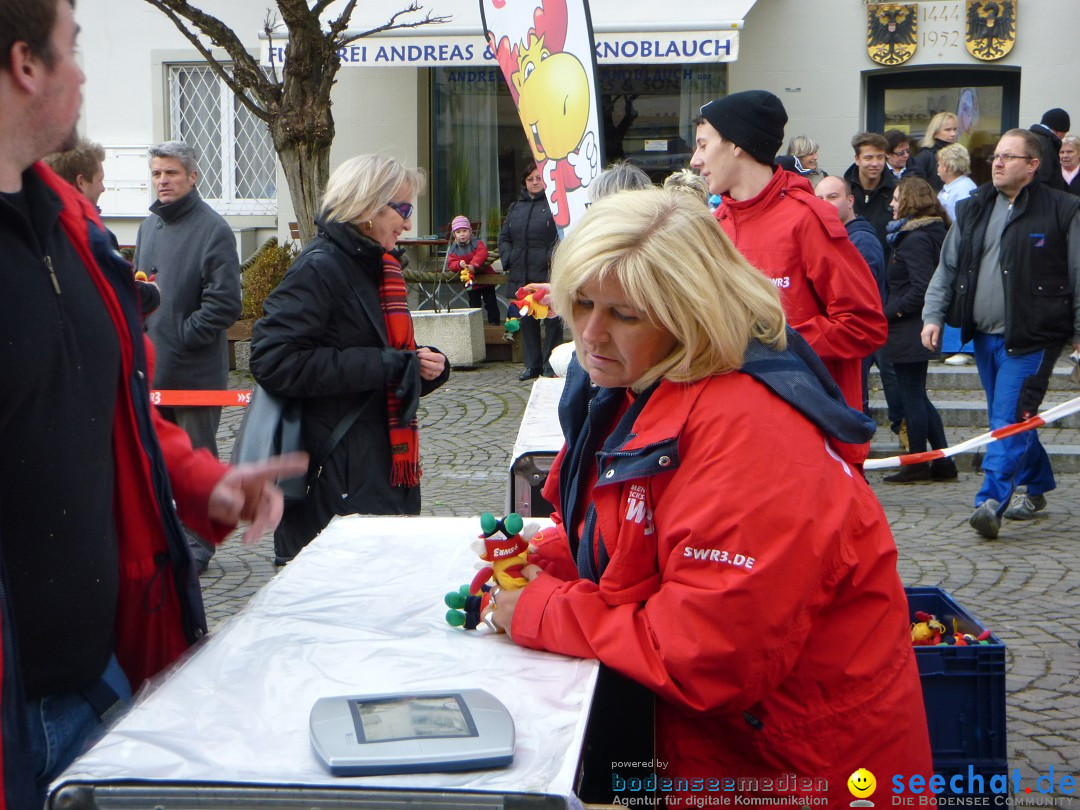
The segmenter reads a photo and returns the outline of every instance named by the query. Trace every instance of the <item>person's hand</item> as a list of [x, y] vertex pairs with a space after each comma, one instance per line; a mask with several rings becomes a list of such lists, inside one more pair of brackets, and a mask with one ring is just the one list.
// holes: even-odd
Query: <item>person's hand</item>
[[939, 349], [942, 330], [942, 326], [935, 324], [925, 324], [920, 335], [923, 346], [930, 351], [936, 351]]
[[269, 458], [263, 461], [242, 464], [230, 467], [211, 492], [208, 504], [209, 518], [221, 523], [232, 525], [246, 520], [249, 524], [243, 535], [244, 544], [251, 544], [260, 539], [265, 532], [277, 527], [283, 512], [283, 493], [274, 483], [280, 478], [290, 478], [306, 474], [310, 459], [306, 452], [293, 452]]
[[[504, 631], [509, 635], [514, 612], [517, 604], [525, 588], [510, 590], [499, 588], [494, 600], [495, 608], [491, 617], [496, 627]], [[522, 568], [522, 576], [530, 582], [537, 578], [542, 572], [538, 566], [531, 564]]]
[[544, 304], [550, 306], [548, 299], [551, 291], [551, 284], [544, 282], [528, 282], [519, 289], [519, 296], [523, 297], [528, 294], [533, 294], [533, 300], [540, 304]]
[[543, 282], [529, 282], [520, 289], [525, 291], [522, 295], [532, 293], [534, 302], [550, 307], [545, 318], [556, 318], [557, 314], [550, 300], [551, 284]]
[[422, 379], [430, 381], [436, 379], [442, 374], [445, 367], [446, 359], [445, 355], [438, 352], [433, 351], [427, 347], [422, 346], [417, 348], [417, 353], [420, 363], [420, 374]]

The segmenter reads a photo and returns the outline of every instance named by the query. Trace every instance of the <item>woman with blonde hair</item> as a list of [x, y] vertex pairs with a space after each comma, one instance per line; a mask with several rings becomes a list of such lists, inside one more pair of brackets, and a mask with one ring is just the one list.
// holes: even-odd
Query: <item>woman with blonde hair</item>
[[439, 350], [416, 345], [400, 265], [389, 252], [411, 224], [415, 198], [425, 187], [422, 173], [384, 155], [363, 155], [347, 160], [331, 174], [317, 218], [317, 236], [306, 246], [264, 304], [266, 315], [254, 325], [250, 361], [255, 380], [268, 392], [302, 400], [302, 439], [312, 459], [308, 492], [301, 502], [288, 504], [274, 537], [276, 562], [286, 563], [319, 533], [335, 515], [355, 514], [408, 515], [420, 513], [420, 467], [416, 413], [420, 397], [438, 388], [450, 376], [448, 360]]
[[[970, 156], [968, 150], [962, 144], [954, 143], [941, 148], [937, 154], [937, 173], [944, 185], [938, 192], [937, 197], [947, 216], [946, 228], [954, 222], [956, 206], [959, 201], [967, 199], [978, 187], [968, 174], [970, 170]], [[972, 363], [973, 343], [962, 344], [960, 328], [945, 325], [942, 340], [942, 350], [950, 354], [943, 362], [949, 365], [963, 365]]]
[[936, 171], [943, 184], [937, 195], [938, 199], [948, 216], [949, 225], [955, 220], [955, 207], [960, 200], [965, 199], [978, 187], [969, 175], [971, 165], [969, 151], [961, 144], [955, 143], [946, 146], [938, 151]]
[[[742, 259], [705, 206], [686, 194], [660, 190], [628, 191], [596, 203], [555, 252], [552, 277], [554, 304], [570, 321], [579, 359], [570, 365], [559, 412], [566, 443], [553, 465], [544, 493], [557, 506], [553, 527], [538, 536], [523, 590], [495, 590], [493, 621], [519, 645], [602, 661], [599, 697], [620, 694], [612, 722], [637, 713], [654, 718], [659, 791], [678, 801], [687, 798], [678, 781], [741, 775], [772, 778], [794, 773], [822, 777], [817, 785], [791, 783], [770, 793], [739, 785], [739, 793], [783, 803], [846, 803], [852, 762], [878, 773], [930, 774], [931, 764], [925, 714], [918, 710], [921, 689], [910, 641], [906, 598], [896, 572], [896, 548], [880, 505], [853, 463], [874, 425], [849, 407], [807, 343], [786, 324], [773, 282]], [[615, 731], [613, 754], [633, 744], [627, 735]], [[828, 492], [800, 507], [801, 493]]]
[[799, 135], [791, 138], [788, 145], [786, 155], [777, 157], [777, 164], [787, 170], [798, 174], [806, 178], [814, 188], [827, 175], [819, 166], [819, 144], [807, 135]]
[[703, 204], [708, 205], [709, 191], [707, 182], [700, 174], [688, 168], [684, 168], [674, 172], [665, 178], [662, 185], [664, 189], [688, 193], [697, 197]]
[[941, 111], [932, 117], [922, 138], [919, 142], [919, 151], [911, 160], [912, 167], [917, 175], [927, 179], [934, 191], [940, 191], [943, 184], [936, 171], [937, 153], [946, 146], [956, 142], [958, 135], [958, 117], [951, 112]]

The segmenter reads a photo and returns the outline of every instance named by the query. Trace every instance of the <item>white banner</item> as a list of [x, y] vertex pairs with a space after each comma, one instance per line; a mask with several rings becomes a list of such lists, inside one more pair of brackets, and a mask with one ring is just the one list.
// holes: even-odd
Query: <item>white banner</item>
[[[600, 33], [594, 35], [596, 61], [601, 65], [626, 64], [679, 64], [735, 61], [738, 55], [738, 31], [713, 31], [687, 30], [670, 32]], [[482, 35], [410, 35], [404, 36], [382, 36], [365, 38], [339, 50], [343, 67], [428, 67], [497, 66], [495, 58]], [[285, 60], [285, 40], [263, 40], [261, 44], [261, 61], [263, 66], [282, 65]]]
[[591, 26], [587, 0], [480, 0], [480, 9], [489, 42], [516, 105], [528, 143], [544, 179], [551, 214], [562, 235], [584, 216], [588, 203], [588, 187], [601, 171], [602, 153]]

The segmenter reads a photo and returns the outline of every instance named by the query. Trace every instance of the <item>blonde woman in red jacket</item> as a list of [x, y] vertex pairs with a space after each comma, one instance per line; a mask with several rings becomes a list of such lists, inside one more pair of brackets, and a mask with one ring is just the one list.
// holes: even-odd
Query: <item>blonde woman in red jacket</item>
[[545, 494], [558, 505], [554, 526], [540, 537], [529, 584], [520, 591], [497, 591], [494, 620], [518, 645], [602, 661], [604, 672], [648, 688], [655, 700], [657, 788], [678, 808], [692, 795], [741, 795], [840, 807], [852, 802], [846, 780], [859, 767], [876, 774], [882, 794], [892, 790], [892, 775], [930, 776], [931, 756], [918, 674], [911, 644], [906, 598], [896, 570], [897, 552], [885, 515], [853, 463], [872, 423], [847, 405], [816, 355], [786, 323], [775, 286], [740, 256], [705, 208], [685, 195], [648, 190], [625, 192], [597, 203], [555, 253], [552, 281], [554, 305], [572, 324], [578, 360], [571, 364], [559, 413], [567, 443], [553, 467]]

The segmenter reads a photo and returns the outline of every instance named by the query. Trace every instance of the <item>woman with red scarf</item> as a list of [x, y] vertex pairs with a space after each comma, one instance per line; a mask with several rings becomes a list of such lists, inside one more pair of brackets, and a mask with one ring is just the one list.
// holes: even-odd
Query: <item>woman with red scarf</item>
[[416, 345], [400, 265], [389, 252], [411, 222], [415, 197], [425, 187], [423, 174], [383, 155], [362, 155], [346, 161], [331, 175], [316, 223], [318, 232], [264, 303], [266, 316], [254, 324], [250, 364], [257, 382], [270, 393], [303, 400], [302, 438], [313, 460], [326, 456], [320, 470], [309, 471], [310, 488], [302, 501], [288, 505], [275, 535], [276, 563], [287, 562], [328, 524], [332, 516], [350, 514], [410, 515], [420, 513], [420, 466], [416, 414], [419, 397], [437, 389], [449, 377], [449, 363], [439, 350]]

